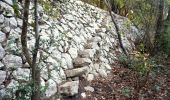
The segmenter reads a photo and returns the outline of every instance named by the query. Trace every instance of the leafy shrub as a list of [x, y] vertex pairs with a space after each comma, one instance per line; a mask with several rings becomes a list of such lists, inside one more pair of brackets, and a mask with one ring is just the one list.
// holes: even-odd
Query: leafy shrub
[[132, 53], [129, 57], [128, 59], [128, 57], [124, 55], [120, 55], [119, 57], [119, 61], [122, 65], [131, 69], [137, 72], [140, 77], [141, 77], [145, 76], [150, 69], [152, 64], [150, 63], [153, 62], [149, 59], [148, 58], [148, 54], [146, 54], [139, 52], [136, 52]]

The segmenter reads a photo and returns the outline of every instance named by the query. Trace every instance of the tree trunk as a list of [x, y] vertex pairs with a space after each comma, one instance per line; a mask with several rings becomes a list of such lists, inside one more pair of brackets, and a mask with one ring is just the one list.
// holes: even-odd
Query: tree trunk
[[38, 32], [38, 11], [37, 13], [38, 4], [37, 0], [34, 0], [34, 6], [35, 12], [34, 10], [35, 22], [35, 31], [34, 29], [35, 33], [35, 40], [36, 38], [35, 44], [35, 48], [33, 52], [32, 68], [32, 73], [33, 87], [32, 96], [32, 100], [40, 100], [40, 69], [37, 64], [37, 55], [39, 47], [39, 40], [40, 38]]
[[25, 0], [24, 10], [23, 21], [22, 30], [21, 39], [22, 51], [26, 59], [30, 66], [31, 66], [32, 63], [30, 53], [29, 55], [29, 51], [27, 47], [27, 34], [28, 20], [29, 10], [30, 0]]
[[117, 4], [115, 0], [109, 0], [111, 1], [107, 3], [110, 3], [111, 11], [112, 11], [117, 14], [118, 12], [117, 13], [118, 9]]
[[[155, 42], [154, 47], [152, 51], [154, 51], [152, 53], [156, 53], [157, 52], [159, 47], [159, 43], [157, 42], [159, 42], [159, 38], [162, 30], [163, 19], [164, 5], [164, 0], [160, 0], [159, 3], [159, 9], [158, 14], [158, 18], [156, 26], [156, 31], [155, 38]], [[153, 55], [154, 54], [152, 54], [152, 55]]]
[[119, 28], [115, 20], [114, 21], [114, 16], [113, 16], [110, 4], [111, 3], [107, 1], [109, 0], [105, 0], [106, 5], [109, 11], [109, 13], [111, 17], [111, 19], [115, 26], [116, 31], [118, 38], [118, 42], [119, 40], [120, 47], [125, 55], [128, 56], [128, 55], [123, 45], [120, 32]]

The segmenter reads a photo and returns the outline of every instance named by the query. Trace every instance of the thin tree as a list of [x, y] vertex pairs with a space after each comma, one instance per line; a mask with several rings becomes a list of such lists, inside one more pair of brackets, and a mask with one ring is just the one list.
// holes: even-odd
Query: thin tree
[[31, 53], [30, 55], [27, 44], [27, 36], [28, 22], [29, 8], [30, 4], [30, 0], [25, 0], [24, 7], [23, 23], [22, 29], [21, 40], [22, 50], [24, 57], [25, 55], [26, 60], [30, 66], [31, 67], [32, 75], [33, 86], [32, 89], [32, 95], [31, 99], [34, 100], [40, 100], [40, 86], [39, 88], [40, 84], [40, 71], [38, 67], [36, 62], [37, 60], [37, 55], [39, 47], [39, 40], [40, 38], [38, 32], [38, 22], [37, 7], [37, 0], [34, 0], [34, 4], [35, 14], [34, 12], [35, 20], [35, 27], [34, 25], [35, 37], [36, 40], [35, 45], [35, 49], [33, 51], [33, 57], [31, 57]]
[[111, 17], [111, 19], [115, 26], [116, 31], [118, 38], [119, 43], [122, 50], [125, 55], [128, 56], [128, 55], [123, 45], [121, 36], [119, 27], [118, 26], [114, 18], [111, 7], [110, 2], [107, 0], [105, 0], [106, 5], [108, 9], [109, 13]]
[[32, 56], [30, 56], [27, 44], [27, 34], [28, 22], [29, 8], [30, 4], [30, 0], [25, 0], [24, 7], [23, 23], [22, 27], [21, 42], [22, 47], [22, 51], [26, 59], [26, 60], [31, 67], [32, 62], [31, 57]]
[[37, 55], [39, 47], [39, 40], [40, 38], [38, 30], [38, 25], [39, 27], [38, 22], [38, 10], [37, 12], [38, 5], [38, 1], [36, 0], [34, 0], [34, 10], [35, 24], [34, 28], [35, 34], [35, 39], [36, 39], [35, 43], [35, 47], [33, 51], [32, 67], [32, 73], [33, 87], [34, 88], [32, 94], [32, 100], [40, 100], [40, 67], [39, 69], [37, 62], [36, 64], [37, 60]]
[[155, 40], [154, 47], [151, 54], [153, 55], [154, 52], [155, 54], [158, 50], [159, 46], [158, 40], [159, 42], [160, 35], [162, 31], [163, 19], [164, 5], [164, 0], [159, 0], [159, 6], [158, 13], [158, 17], [156, 25], [156, 29]]

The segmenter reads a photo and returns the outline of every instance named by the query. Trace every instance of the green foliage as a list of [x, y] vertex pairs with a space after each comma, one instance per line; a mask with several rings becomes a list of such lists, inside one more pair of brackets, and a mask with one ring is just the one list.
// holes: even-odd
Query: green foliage
[[19, 8], [17, 3], [15, 1], [13, 5], [14, 6], [12, 6], [17, 17], [19, 17]]
[[45, 14], [46, 14], [54, 18], [58, 18], [60, 14], [59, 13], [59, 8], [58, 10], [57, 6], [52, 5], [55, 4], [49, 0], [39, 0], [39, 2], [42, 6]]
[[164, 52], [168, 55], [170, 55], [170, 26], [169, 22], [164, 22], [163, 29], [164, 27], [164, 30], [160, 37], [159, 44], [160, 42], [160, 46], [163, 51]]
[[123, 54], [118, 56], [119, 61], [123, 66], [128, 67], [130, 66], [131, 60], [129, 59], [128, 58], [126, 55]]
[[18, 95], [17, 99], [20, 100], [29, 100], [31, 96], [32, 88], [32, 84], [22, 84], [18, 86], [17, 89]]
[[128, 97], [130, 97], [132, 95], [132, 91], [131, 87], [124, 87], [123, 89], [122, 87], [122, 91], [121, 89], [122, 94]]
[[102, 9], [106, 9], [107, 8], [105, 2], [105, 0], [81, 0], [84, 2], [92, 5], [98, 7]]
[[[6, 91], [6, 95], [2, 98], [0, 98], [0, 100], [30, 100], [31, 98], [33, 87], [33, 82], [31, 81], [27, 82], [28, 83], [24, 82], [20, 82], [20, 83], [16, 85], [16, 87], [11, 88], [7, 88]], [[45, 94], [44, 94], [47, 88], [47, 86], [40, 86], [40, 92], [42, 96], [43, 98]]]
[[[152, 60], [148, 59], [148, 54], [146, 54], [139, 52], [134, 52], [129, 59], [128, 57], [124, 55], [120, 55], [119, 57], [119, 61], [122, 65], [131, 69], [135, 71], [136, 73], [137, 71], [138, 76], [141, 77], [145, 77], [147, 73], [151, 68], [151, 61]], [[141, 51], [143, 51], [142, 49]]]
[[127, 21], [124, 21], [123, 25], [127, 28], [130, 28], [131, 22], [129, 20], [125, 20]]

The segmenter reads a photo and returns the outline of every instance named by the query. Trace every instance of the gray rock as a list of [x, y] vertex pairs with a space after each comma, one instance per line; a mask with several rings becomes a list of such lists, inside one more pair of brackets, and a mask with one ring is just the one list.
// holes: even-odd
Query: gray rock
[[85, 73], [88, 69], [88, 67], [80, 67], [82, 68], [77, 68], [69, 70], [65, 70], [65, 73], [67, 77], [72, 77], [79, 76]]
[[17, 81], [13, 79], [12, 79], [10, 83], [8, 84], [7, 89], [11, 89], [13, 92], [14, 93], [17, 89], [18, 84], [19, 85], [18, 81]]
[[73, 30], [77, 27], [72, 23], [70, 21], [68, 24], [71, 28]]
[[98, 69], [99, 74], [103, 77], [107, 77], [107, 72], [103, 69]]
[[58, 72], [59, 72], [60, 77], [63, 81], [66, 80], [66, 76], [64, 71], [61, 67]]
[[2, 28], [2, 32], [7, 33], [9, 33], [11, 29], [9, 26], [5, 26], [7, 27]]
[[4, 83], [2, 82], [5, 81], [6, 76], [6, 72], [5, 71], [1, 71], [0, 69], [0, 84]]
[[1, 1], [0, 0], [0, 4], [1, 8], [0, 11], [3, 11], [3, 14], [6, 16], [14, 16], [14, 9], [9, 5]]
[[19, 27], [22, 27], [23, 21], [22, 19], [18, 18], [17, 19], [17, 23]]
[[63, 15], [64, 18], [70, 21], [74, 21], [75, 20], [74, 16], [69, 14], [67, 14]]
[[50, 74], [51, 75], [51, 79], [52, 79], [57, 83], [55, 84], [60, 84], [62, 81], [62, 79], [57, 71], [53, 70], [52, 70]]
[[87, 91], [94, 92], [94, 88], [90, 86], [87, 86], [83, 88]]
[[71, 38], [73, 37], [73, 33], [69, 32], [67, 32], [66, 35], [66, 37]]
[[73, 96], [77, 94], [78, 94], [79, 82], [80, 81], [69, 81], [71, 82], [67, 82], [59, 86], [59, 92], [62, 94], [69, 96]]
[[[47, 68], [45, 67], [43, 67], [40, 73], [42, 78], [46, 80], [48, 80], [49, 77], [49, 73]], [[44, 63], [44, 65], [45, 65], [45, 64]]]
[[81, 92], [81, 97], [84, 99], [87, 97], [85, 92], [83, 92], [82, 94]]
[[44, 11], [42, 6], [38, 5], [38, 6], [37, 10], [39, 14], [43, 13], [43, 11]]
[[3, 100], [6, 95], [7, 95], [6, 90], [5, 88], [1, 89], [0, 90], [0, 100]]
[[90, 42], [92, 43], [87, 43], [85, 46], [86, 49], [92, 49], [99, 50], [100, 49], [98, 43], [96, 42]]
[[16, 69], [22, 67], [22, 61], [21, 57], [13, 55], [7, 55], [3, 58], [3, 62], [8, 69]]
[[11, 0], [4, 0], [7, 4], [12, 5], [13, 5], [13, 1]]
[[23, 68], [19, 68], [12, 73], [15, 79], [25, 81], [29, 81], [30, 77], [30, 69]]
[[59, 60], [61, 59], [61, 52], [55, 49], [51, 49], [50, 51], [49, 49], [49, 53], [51, 50], [52, 54], [51, 55], [54, 59]]
[[5, 54], [5, 50], [4, 49], [1, 45], [0, 43], [0, 61], [4, 56]]
[[87, 79], [87, 81], [91, 81], [94, 80], [94, 75], [92, 74], [88, 74]]
[[45, 92], [46, 97], [49, 97], [55, 94], [56, 94], [57, 90], [57, 86], [54, 80], [50, 79], [46, 82], [48, 83], [47, 88]]
[[51, 30], [53, 32], [49, 32], [53, 34], [55, 38], [58, 38], [60, 35], [60, 33], [58, 29], [56, 28], [55, 28]]
[[92, 62], [89, 58], [75, 58], [74, 61], [74, 66], [76, 67], [87, 66], [91, 64], [89, 63], [93, 63]]
[[68, 69], [66, 60], [63, 58], [61, 58], [61, 67], [64, 69]]
[[79, 56], [83, 58], [93, 58], [96, 51], [95, 49], [84, 49], [84, 50], [79, 52]]
[[96, 42], [100, 42], [102, 40], [101, 37], [97, 36], [93, 37], [91, 41]]
[[4, 17], [1, 13], [0, 18], [0, 24], [4, 22]]
[[78, 44], [79, 44], [83, 41], [78, 37], [80, 36], [75, 35], [74, 37], [73, 35], [73, 39], [77, 45]]
[[64, 58], [65, 59], [67, 64], [67, 68], [71, 69], [72, 67], [73, 69], [73, 64], [72, 59], [70, 55], [66, 53], [62, 53], [62, 58]]
[[70, 48], [68, 51], [71, 56], [73, 59], [77, 57], [78, 55], [77, 50], [78, 52], [77, 48]]
[[99, 57], [100, 61], [101, 61], [105, 63], [108, 63], [109, 62], [108, 59], [104, 58], [106, 57], [101, 56]]
[[112, 69], [110, 65], [107, 63], [103, 63], [99, 66], [104, 66], [106, 70], [111, 70]]
[[15, 18], [13, 17], [9, 19], [10, 21], [10, 27], [12, 28], [16, 28], [17, 26], [17, 22]]
[[63, 24], [61, 24], [61, 25], [64, 30], [64, 31], [68, 31], [69, 29], [67, 25]]
[[64, 31], [65, 30], [61, 27], [63, 26], [57, 25], [56, 24], [57, 29], [61, 32], [63, 33]]
[[0, 68], [1, 70], [4, 66], [4, 65], [1, 61], [0, 63]]
[[0, 31], [0, 43], [4, 42], [6, 39], [6, 34]]

